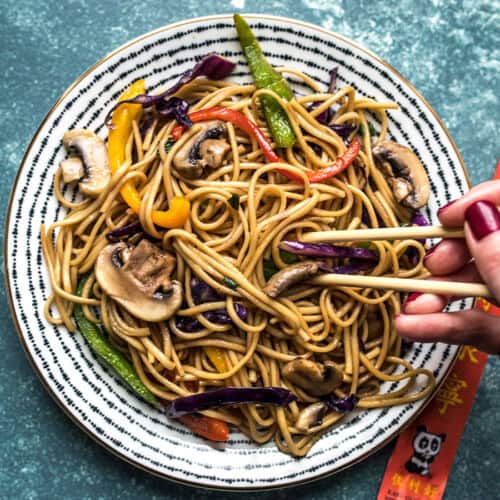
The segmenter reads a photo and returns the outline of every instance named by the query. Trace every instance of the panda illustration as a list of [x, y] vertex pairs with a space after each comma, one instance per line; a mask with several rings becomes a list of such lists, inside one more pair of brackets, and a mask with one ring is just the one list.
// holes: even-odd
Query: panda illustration
[[440, 451], [442, 444], [446, 438], [446, 434], [436, 434], [428, 432], [425, 425], [421, 425], [417, 427], [417, 432], [414, 438], [413, 443], [414, 455], [406, 462], [405, 467], [408, 472], [418, 474], [422, 476], [430, 476], [430, 465], [434, 460]]

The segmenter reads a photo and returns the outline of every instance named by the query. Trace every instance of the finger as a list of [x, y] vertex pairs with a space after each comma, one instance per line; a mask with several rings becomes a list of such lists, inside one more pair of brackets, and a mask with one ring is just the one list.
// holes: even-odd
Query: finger
[[474, 203], [468, 207], [465, 213], [465, 233], [467, 244], [473, 258], [478, 271], [483, 280], [498, 301], [500, 298], [500, 273], [498, 272], [500, 268], [500, 214], [496, 205], [488, 201], [483, 200]]
[[466, 244], [465, 240], [462, 239], [452, 240], [451, 239], [442, 241], [427, 252], [424, 258], [424, 266], [435, 276], [445, 275], [457, 272], [472, 258]]
[[496, 205], [500, 205], [500, 180], [493, 180], [481, 184], [473, 188], [462, 197], [449, 203], [438, 210], [438, 216], [442, 224], [449, 227], [462, 227], [465, 219], [465, 210], [472, 204], [480, 200], [488, 200]]
[[449, 301], [449, 297], [447, 296], [428, 293], [421, 293], [415, 292], [410, 295], [403, 305], [403, 311], [407, 314], [427, 314], [440, 312], [445, 308]]
[[[453, 297], [428, 293], [412, 293], [408, 298], [403, 305], [403, 311], [408, 314], [426, 314], [439, 312], [443, 310], [449, 302], [456, 300], [460, 300], [464, 297]], [[435, 281], [446, 281], [469, 282], [473, 283], [482, 281], [478, 271], [473, 263], [469, 263], [456, 273], [441, 277], [434, 277], [430, 278]]]
[[494, 354], [500, 353], [500, 319], [483, 311], [476, 309], [449, 313], [437, 313], [422, 315], [414, 315], [400, 314], [395, 319], [395, 328], [400, 335], [412, 341], [429, 342], [444, 342], [449, 344], [472, 345], [483, 351]]

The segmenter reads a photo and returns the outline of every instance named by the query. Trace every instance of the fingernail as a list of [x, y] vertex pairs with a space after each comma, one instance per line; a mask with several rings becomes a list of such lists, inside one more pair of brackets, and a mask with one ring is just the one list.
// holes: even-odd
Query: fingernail
[[410, 294], [406, 300], [403, 305], [403, 309], [408, 304], [414, 301], [422, 295], [423, 294], [418, 292], [414, 292]]
[[427, 258], [431, 256], [435, 251], [438, 248], [439, 244], [438, 242], [438, 244], [434, 246], [427, 250], [425, 255], [424, 258], [424, 263], [427, 259]]
[[476, 240], [480, 240], [492, 233], [500, 230], [500, 215], [495, 204], [486, 200], [482, 200], [474, 203], [467, 208], [465, 212], [465, 218], [470, 227], [473, 234]]
[[443, 211], [448, 208], [458, 200], [452, 200], [443, 206], [438, 209], [437, 213], [438, 215]]

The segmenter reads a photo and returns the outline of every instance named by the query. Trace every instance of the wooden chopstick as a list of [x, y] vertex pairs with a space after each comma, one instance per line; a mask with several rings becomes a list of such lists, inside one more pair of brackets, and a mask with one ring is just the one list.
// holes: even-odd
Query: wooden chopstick
[[310, 243], [317, 242], [350, 242], [363, 241], [386, 240], [421, 239], [432, 238], [464, 238], [464, 230], [461, 228], [448, 228], [441, 226], [409, 226], [407, 227], [390, 227], [367, 229], [339, 230], [333, 231], [324, 231], [304, 233], [301, 237], [301, 241]]
[[409, 292], [432, 293], [442, 295], [466, 297], [480, 297], [489, 298], [494, 297], [486, 285], [477, 283], [453, 282], [423, 279], [386, 277], [359, 275], [335, 274], [324, 274], [311, 280], [312, 284], [324, 286], [343, 286], [361, 288], [371, 288]]

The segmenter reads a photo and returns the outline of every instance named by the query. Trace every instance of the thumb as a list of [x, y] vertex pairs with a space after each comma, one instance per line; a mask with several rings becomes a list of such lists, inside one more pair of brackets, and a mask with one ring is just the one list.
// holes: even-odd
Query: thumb
[[495, 204], [486, 200], [481, 200], [475, 202], [468, 207], [465, 212], [465, 233], [468, 246], [471, 254], [475, 262], [477, 270], [486, 284], [497, 300], [500, 300], [500, 214]]

